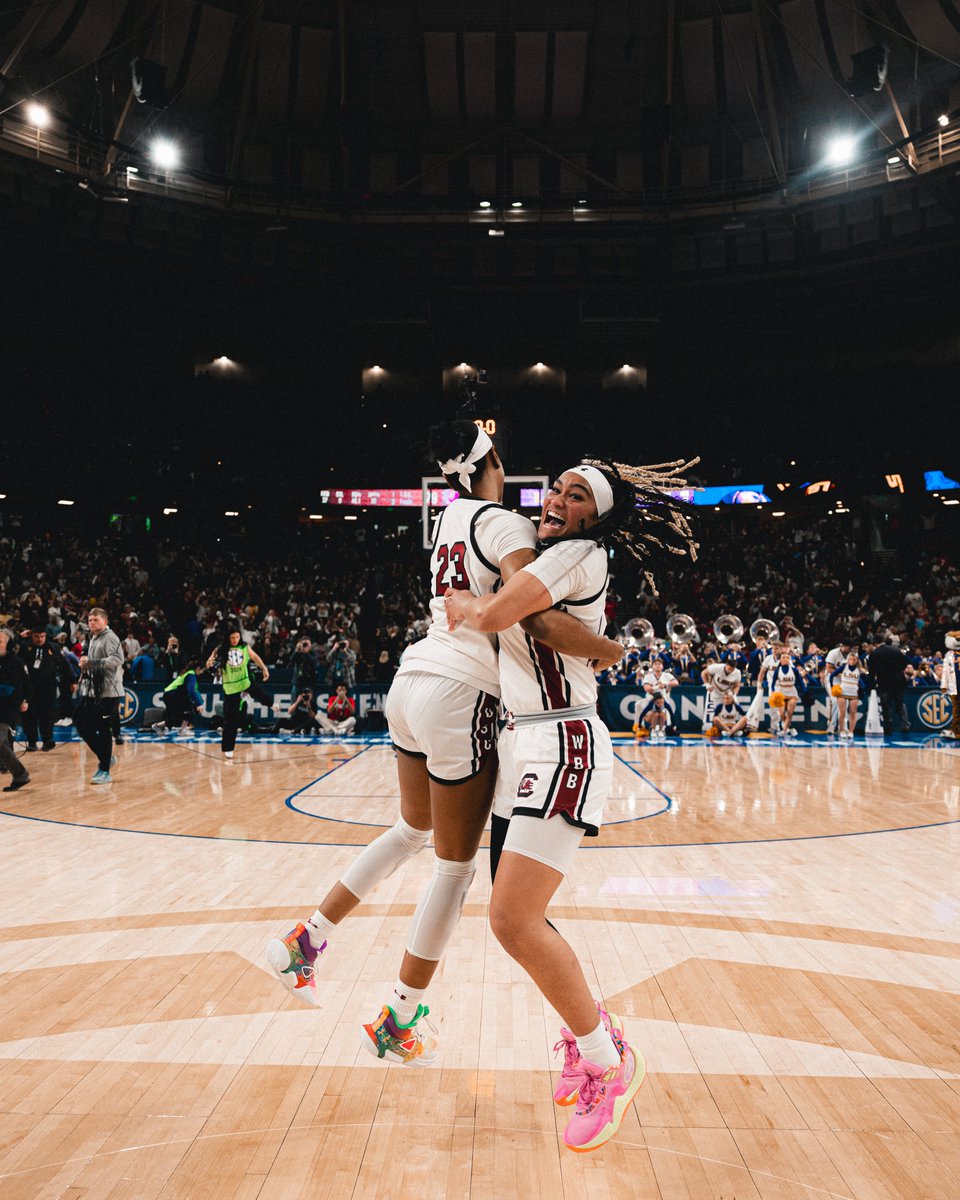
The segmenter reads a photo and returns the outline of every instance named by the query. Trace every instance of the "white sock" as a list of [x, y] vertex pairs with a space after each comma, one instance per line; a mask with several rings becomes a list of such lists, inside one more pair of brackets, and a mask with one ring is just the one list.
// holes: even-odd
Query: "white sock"
[[318, 908], [313, 915], [305, 922], [305, 926], [311, 946], [316, 950], [320, 950], [324, 943], [337, 927], [325, 917]]
[[589, 1035], [576, 1037], [578, 1048], [582, 1057], [588, 1061], [604, 1068], [618, 1066], [621, 1060], [620, 1055], [608, 1031], [601, 1020], [595, 1029]]
[[398, 979], [394, 991], [391, 1006], [399, 1023], [405, 1025], [411, 1021], [415, 1015], [426, 989], [415, 989], [405, 984], [402, 980]]

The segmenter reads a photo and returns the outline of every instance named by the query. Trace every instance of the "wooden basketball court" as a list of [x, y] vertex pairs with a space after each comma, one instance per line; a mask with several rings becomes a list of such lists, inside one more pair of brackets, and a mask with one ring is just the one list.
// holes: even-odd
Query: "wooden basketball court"
[[355, 852], [396, 817], [395, 766], [389, 746], [358, 742], [241, 742], [230, 765], [212, 740], [142, 738], [121, 747], [112, 787], [90, 787], [93, 759], [76, 741], [30, 757], [32, 786], [3, 798], [0, 953], [0, 1196], [7, 1200], [65, 1196], [75, 1200], [289, 1200], [320, 1197], [485, 1200], [575, 1197], [680, 1200], [955, 1200], [960, 1194], [960, 749], [935, 739], [892, 746], [700, 742], [655, 746], [620, 742], [608, 827], [584, 848], [550, 915], [581, 956], [596, 994], [625, 1016], [628, 1039], [647, 1056], [648, 1077], [616, 1140], [594, 1155], [573, 1155], [560, 1145], [567, 1112], [552, 1105], [559, 1020], [486, 929], [487, 855], [429, 999], [443, 1041], [440, 1067], [382, 1067], [359, 1048], [358, 1025], [376, 1014], [395, 980], [407, 923], [431, 866], [426, 852], [367, 899], [322, 960], [320, 1012], [298, 1006], [261, 965], [265, 942], [309, 913]]

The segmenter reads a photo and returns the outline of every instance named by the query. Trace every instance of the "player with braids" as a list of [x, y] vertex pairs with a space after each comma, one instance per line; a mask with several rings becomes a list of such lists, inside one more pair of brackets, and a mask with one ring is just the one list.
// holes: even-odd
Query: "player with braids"
[[598, 835], [612, 779], [613, 755], [609, 733], [596, 714], [597, 684], [591, 665], [583, 658], [563, 657], [536, 641], [519, 624], [528, 614], [553, 606], [572, 615], [596, 633], [605, 625], [608, 545], [618, 547], [644, 562], [654, 550], [694, 556], [697, 548], [676, 491], [686, 485], [681, 472], [695, 464], [676, 462], [641, 468], [594, 458], [562, 473], [547, 492], [538, 529], [542, 549], [537, 559], [514, 574], [498, 592], [480, 596], [450, 589], [445, 595], [448, 625], [499, 634], [500, 687], [508, 724], [500, 740], [500, 769], [494, 800], [498, 834], [505, 830], [490, 903], [490, 925], [504, 949], [524, 968], [565, 1023], [558, 1046], [565, 1051], [564, 1069], [553, 1097], [559, 1105], [577, 1105], [564, 1133], [565, 1145], [576, 1151], [596, 1150], [615, 1134], [644, 1077], [644, 1059], [625, 1042], [622, 1021], [593, 1000], [575, 951], [546, 920], [546, 909], [569, 868], [582, 837]]

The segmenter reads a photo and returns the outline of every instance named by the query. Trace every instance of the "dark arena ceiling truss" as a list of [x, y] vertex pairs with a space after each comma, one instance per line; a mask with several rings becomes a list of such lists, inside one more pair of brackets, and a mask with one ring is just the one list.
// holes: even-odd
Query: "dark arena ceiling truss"
[[[202, 221], [227, 212], [248, 223], [247, 240], [282, 234], [323, 238], [322, 228], [418, 226], [421, 236], [482, 238], [481, 256], [494, 250], [484, 233], [513, 239], [522, 275], [525, 244], [591, 235], [584, 227], [601, 223], [608, 239], [667, 240], [671, 273], [786, 266], [807, 257], [868, 253], [887, 243], [954, 238], [960, 202], [960, 6], [953, 0], [507, 0], [463, 4], [450, 0], [223, 0], [0, 0], [0, 198], [40, 206], [68, 185], [87, 194], [80, 203], [99, 206], [97, 235], [118, 241], [161, 231], [170, 250], [190, 253]], [[181, 158], [176, 169], [160, 169], [150, 151], [159, 136], [173, 141]], [[37, 129], [30, 102], [47, 106], [47, 125]], [[130, 209], [154, 203], [155, 214], [135, 221]], [[46, 199], [34, 186], [43, 168], [50, 188]], [[556, 271], [576, 269], [558, 249]], [[625, 244], [623, 274], [634, 270]]]

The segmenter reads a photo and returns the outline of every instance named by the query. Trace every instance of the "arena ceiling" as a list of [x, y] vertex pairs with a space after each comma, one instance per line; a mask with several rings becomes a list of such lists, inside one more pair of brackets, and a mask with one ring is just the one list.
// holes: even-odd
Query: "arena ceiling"
[[[588, 201], [617, 207], [754, 194], [815, 175], [830, 136], [847, 131], [863, 139], [861, 160], [881, 168], [900, 151], [907, 170], [931, 167], [930, 154], [944, 151], [936, 118], [960, 107], [960, 12], [954, 0], [506, 0], [488, 2], [335, 0], [32, 0], [9, 0], [0, 14], [0, 101], [6, 134], [16, 130], [26, 97], [41, 96], [52, 110], [51, 149], [59, 136], [78, 169], [105, 176], [140, 160], [157, 133], [176, 139], [183, 156], [183, 176], [231, 188], [223, 198], [236, 203], [238, 187], [270, 192], [286, 204], [344, 201], [437, 211], [489, 199], [495, 211], [519, 198], [530, 207]], [[889, 45], [889, 89], [850, 98], [851, 55], [882, 43]], [[131, 98], [131, 58], [159, 65], [153, 105]]]

